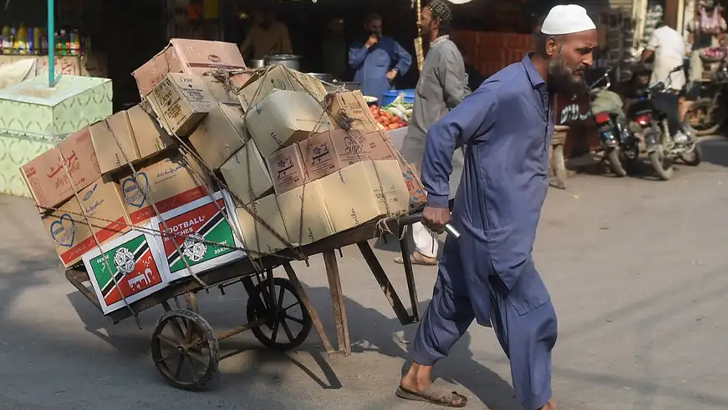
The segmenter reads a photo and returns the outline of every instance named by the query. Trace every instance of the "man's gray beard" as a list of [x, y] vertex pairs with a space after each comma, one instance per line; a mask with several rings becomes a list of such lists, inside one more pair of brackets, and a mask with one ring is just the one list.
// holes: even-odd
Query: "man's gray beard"
[[575, 82], [573, 74], [574, 70], [568, 67], [564, 61], [563, 56], [563, 49], [560, 49], [556, 59], [549, 60], [547, 68], [549, 78], [548, 82], [550, 90], [557, 93], [570, 96], [577, 94], [585, 88], [582, 81]]

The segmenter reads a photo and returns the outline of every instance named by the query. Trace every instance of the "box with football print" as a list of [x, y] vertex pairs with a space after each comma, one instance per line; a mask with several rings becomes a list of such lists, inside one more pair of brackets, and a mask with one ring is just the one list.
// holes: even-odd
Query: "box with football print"
[[195, 275], [246, 257], [246, 253], [241, 250], [242, 244], [230, 225], [227, 213], [229, 200], [227, 191], [220, 191], [213, 195], [215, 202], [208, 196], [203, 197], [188, 204], [172, 210], [152, 219], [152, 228], [163, 233], [158, 240], [160, 256], [168, 267], [168, 282], [191, 276], [182, 257], [183, 257]]
[[101, 250], [97, 247], [84, 255], [83, 260], [104, 315], [126, 307], [126, 303], [131, 304], [162, 289], [167, 286], [167, 264], [160, 258], [161, 252], [157, 249], [158, 243], [157, 239], [146, 231], [133, 230], [101, 246]]

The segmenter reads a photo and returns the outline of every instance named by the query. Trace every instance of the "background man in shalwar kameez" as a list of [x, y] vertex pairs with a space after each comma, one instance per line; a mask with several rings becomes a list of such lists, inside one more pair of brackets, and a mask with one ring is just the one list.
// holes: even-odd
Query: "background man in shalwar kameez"
[[[433, 0], [423, 8], [419, 22], [420, 34], [430, 45], [417, 86], [412, 119], [403, 143], [402, 154], [408, 162], [414, 164], [417, 171], [420, 172], [429, 127], [460, 103], [470, 91], [467, 84], [468, 80], [462, 56], [457, 46], [449, 38], [449, 26], [452, 19], [451, 9], [441, 0]], [[417, 222], [411, 229], [416, 249], [411, 256], [412, 264], [437, 265], [438, 244], [436, 236], [421, 224]], [[453, 164], [454, 169], [451, 185], [451, 196], [454, 197], [461, 175], [464, 158], [461, 149], [454, 153]], [[403, 258], [399, 257], [394, 260], [399, 263], [403, 263]]]
[[412, 64], [412, 56], [392, 38], [382, 34], [383, 21], [381, 16], [376, 13], [369, 13], [365, 19], [365, 28], [367, 35], [366, 39], [355, 41], [349, 49], [349, 63], [352, 69], [355, 70], [354, 81], [361, 83], [361, 92], [365, 95], [377, 98], [380, 102], [384, 93], [391, 89], [392, 82], [399, 76], [404, 76]]
[[[548, 188], [549, 147], [554, 125], [554, 93], [574, 94], [581, 88], [583, 72], [593, 63], [593, 51], [597, 45], [597, 33], [594, 24], [582, 6], [555, 6], [545, 20], [536, 41], [536, 51], [490, 77], [474, 93], [429, 129], [421, 178], [428, 194], [428, 203], [423, 213], [423, 224], [437, 232], [442, 232], [449, 222], [462, 234], [459, 238], [447, 237], [431, 302], [420, 323], [410, 353], [413, 363], [397, 389], [398, 397], [456, 407], [465, 406], [467, 398], [433, 384], [431, 377], [434, 364], [449, 354], [451, 349], [475, 319], [479, 325], [492, 324], [498, 339], [511, 364], [512, 381], [516, 394], [525, 410], [555, 410], [551, 387], [551, 352], [557, 337], [557, 318], [547, 290], [535, 267], [531, 254], [541, 210]], [[449, 187], [453, 153], [462, 145], [466, 146], [464, 169], [451, 217], [448, 207]]]

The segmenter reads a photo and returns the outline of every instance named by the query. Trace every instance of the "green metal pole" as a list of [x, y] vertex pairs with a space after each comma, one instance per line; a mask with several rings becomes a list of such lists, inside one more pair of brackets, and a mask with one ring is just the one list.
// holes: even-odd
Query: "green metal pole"
[[48, 10], [48, 31], [47, 35], [48, 41], [48, 53], [49, 87], [53, 87], [55, 84], [55, 30], [54, 23], [55, 17], [54, 6], [55, 0], [47, 0]]

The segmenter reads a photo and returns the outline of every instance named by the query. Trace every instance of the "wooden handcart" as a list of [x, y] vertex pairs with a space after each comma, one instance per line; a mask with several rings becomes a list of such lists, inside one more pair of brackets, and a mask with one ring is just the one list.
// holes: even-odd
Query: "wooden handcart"
[[[420, 214], [414, 213], [397, 220], [388, 221], [388, 228], [399, 235], [412, 313], [408, 313], [368, 242], [376, 236], [376, 220], [301, 248], [305, 256], [323, 254], [330, 290], [337, 333], [338, 349], [334, 348], [324, 329], [321, 321], [290, 263], [296, 257], [290, 249], [277, 256], [265, 256], [256, 267], [247, 259], [197, 275], [208, 287], [190, 278], [173, 283], [163, 290], [130, 304], [130, 309], [121, 309], [106, 315], [113, 324], [160, 304], [166, 310], [155, 327], [151, 340], [151, 351], [154, 364], [168, 383], [181, 389], [196, 390], [202, 389], [217, 371], [220, 358], [218, 342], [249, 330], [265, 346], [271, 349], [285, 351], [301, 346], [314, 326], [329, 356], [351, 354], [351, 349], [340, 276], [335, 253], [337, 249], [356, 244], [401, 323], [405, 325], [419, 320], [417, 297], [408, 241], [402, 233], [406, 226], [420, 220]], [[241, 282], [249, 296], [247, 304], [247, 324], [215, 333], [208, 321], [199, 314], [196, 294], [216, 286], [224, 296], [225, 288]], [[66, 278], [101, 311], [100, 305], [93, 290], [88, 273], [81, 268], [66, 270]], [[273, 277], [273, 269], [283, 266], [288, 279]], [[300, 307], [300, 314], [290, 313]], [[181, 296], [185, 304], [178, 303]]]

